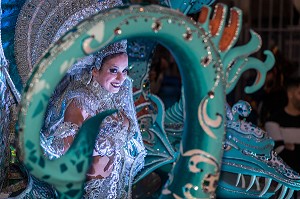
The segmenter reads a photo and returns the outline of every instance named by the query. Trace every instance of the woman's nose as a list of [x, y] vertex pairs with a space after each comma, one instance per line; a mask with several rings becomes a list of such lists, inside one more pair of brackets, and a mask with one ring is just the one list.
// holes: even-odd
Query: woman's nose
[[123, 81], [124, 80], [126, 75], [120, 72], [120, 73], [117, 74], [117, 80], [119, 80]]

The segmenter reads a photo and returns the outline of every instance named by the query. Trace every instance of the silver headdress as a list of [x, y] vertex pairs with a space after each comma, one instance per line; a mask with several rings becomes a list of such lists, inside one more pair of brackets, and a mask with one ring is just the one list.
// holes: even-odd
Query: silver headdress
[[58, 87], [61, 87], [62, 90], [68, 82], [74, 80], [83, 82], [84, 84], [88, 84], [91, 82], [92, 78], [92, 68], [96, 67], [99, 71], [103, 63], [103, 59], [108, 56], [115, 54], [122, 53], [127, 53], [127, 40], [122, 40], [117, 42], [110, 44], [103, 48], [99, 51], [91, 55], [85, 57], [76, 62], [67, 72], [67, 74]]
[[123, 53], [127, 53], [127, 40], [121, 40], [121, 41], [113, 43], [107, 46], [103, 49], [96, 53], [94, 57], [95, 57], [95, 61], [94, 64], [97, 69], [100, 69], [101, 66], [104, 58], [113, 54]]
[[[50, 0], [27, 0], [21, 10], [18, 19], [16, 26], [15, 49], [15, 56], [17, 65], [23, 84], [26, 82], [33, 67], [37, 61], [49, 47], [53, 43], [58, 40], [61, 36], [83, 20], [103, 10], [123, 5], [122, 0], [60, 0], [56, 1]], [[75, 68], [80, 65], [88, 65], [93, 63], [93, 56], [88, 56], [84, 60], [78, 61], [82, 63], [74, 65]]]

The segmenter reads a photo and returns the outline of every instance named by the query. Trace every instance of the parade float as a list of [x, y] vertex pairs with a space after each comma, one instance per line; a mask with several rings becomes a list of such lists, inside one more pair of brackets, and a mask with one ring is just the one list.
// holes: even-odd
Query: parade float
[[[49, 160], [43, 154], [40, 144], [40, 132], [48, 102], [56, 86], [77, 60], [95, 52], [110, 43], [124, 39], [129, 41], [128, 52], [131, 69], [129, 75], [133, 80], [133, 95], [135, 100], [136, 110], [147, 154], [144, 168], [135, 179], [136, 184], [157, 169], [167, 165], [173, 165], [168, 172], [168, 179], [161, 191], [159, 198], [269, 198], [273, 196], [277, 198], [291, 198], [294, 192], [300, 189], [300, 176], [281, 160], [273, 150], [274, 142], [263, 130], [242, 119], [250, 114], [252, 108], [247, 102], [239, 101], [231, 107], [226, 103], [226, 95], [232, 91], [241, 76], [246, 70], [253, 69], [257, 71], [257, 77], [253, 85], [245, 88], [245, 93], [253, 93], [263, 85], [267, 71], [271, 69], [275, 62], [273, 54], [269, 51], [265, 51], [266, 59], [262, 61], [250, 56], [261, 48], [262, 42], [258, 34], [250, 29], [251, 39], [244, 45], [236, 46], [242, 26], [242, 11], [235, 7], [229, 9], [225, 4], [217, 3], [214, 8], [208, 6], [215, 1], [162, 1], [157, 5], [142, 5], [129, 3], [125, 6], [106, 10], [99, 12], [95, 8], [96, 1], [42, 1], [10, 2], [2, 0], [2, 25], [10, 27], [15, 34], [2, 36], [1, 63], [1, 123], [0, 135], [1, 147], [0, 170], [0, 187], [2, 196], [20, 198], [44, 197], [53, 198], [81, 198], [84, 184], [99, 124], [111, 111], [101, 113], [84, 123], [71, 147], [65, 155], [55, 160]], [[170, 51], [178, 65], [182, 81], [182, 90], [181, 99], [171, 107], [166, 110], [161, 99], [150, 92], [149, 71], [154, 50], [159, 43]], [[87, 8], [92, 8], [89, 16], [63, 34], [57, 32], [65, 19]], [[7, 184], [11, 167], [17, 165], [25, 177], [24, 189], [17, 193], [13, 193], [13, 185]], [[43, 195], [43, 190], [36, 190], [32, 178], [36, 178], [48, 185], [53, 186], [57, 192], [52, 195]], [[196, 21], [187, 15], [200, 12]], [[14, 68], [13, 73], [8, 74], [8, 67]]]

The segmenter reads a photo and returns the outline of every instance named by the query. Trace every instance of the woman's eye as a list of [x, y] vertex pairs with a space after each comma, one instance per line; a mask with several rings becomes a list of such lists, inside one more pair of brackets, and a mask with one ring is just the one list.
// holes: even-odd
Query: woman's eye
[[117, 73], [118, 71], [118, 70], [114, 68], [115, 69], [110, 69], [110, 72], [113, 73]]
[[127, 68], [122, 71], [124, 73], [122, 74], [127, 74], [128, 73], [128, 69]]

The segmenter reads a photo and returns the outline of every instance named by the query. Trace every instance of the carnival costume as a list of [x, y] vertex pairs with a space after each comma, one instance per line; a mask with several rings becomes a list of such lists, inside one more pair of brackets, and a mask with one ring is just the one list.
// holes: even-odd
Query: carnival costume
[[[106, 178], [89, 180], [86, 184], [84, 198], [130, 198], [131, 190], [131, 184], [134, 177], [142, 168], [144, 163], [145, 149], [143, 145], [142, 140], [137, 121], [132, 95], [132, 85], [129, 77], [125, 80], [118, 93], [111, 93], [106, 90], [97, 82], [88, 78], [81, 78], [85, 76], [91, 76], [91, 67], [87, 66], [88, 70], [84, 69], [72, 77], [66, 77], [69, 81], [67, 87], [62, 91], [57, 91], [51, 99], [48, 108], [45, 119], [45, 124], [42, 130], [42, 146], [45, 150], [46, 155], [50, 158], [56, 158], [62, 156], [66, 150], [64, 143], [64, 138], [70, 136], [74, 137], [78, 131], [79, 125], [63, 121], [65, 110], [72, 101], [78, 108], [87, 112], [89, 118], [103, 111], [111, 109], [117, 109], [118, 113], [108, 117], [102, 122], [93, 153], [94, 156], [101, 156], [114, 157], [113, 165], [113, 169], [110, 175]], [[100, 68], [104, 57], [117, 53], [126, 52], [126, 42], [122, 41], [108, 46], [95, 55], [95, 64], [98, 70]], [[128, 129], [123, 126], [125, 116], [129, 121], [129, 125]], [[56, 90], [60, 90], [65, 81], [65, 78]]]
[[[42, 131], [42, 145], [50, 158], [61, 157], [56, 161], [48, 161], [41, 153], [38, 135], [41, 131], [39, 127], [44, 116], [51, 92], [70, 66], [65, 61], [81, 59], [92, 46], [82, 44], [91, 44], [103, 24], [111, 24], [101, 34], [105, 39], [96, 46], [101, 49], [108, 39], [114, 42], [121, 38], [143, 37], [156, 38], [171, 50], [179, 65], [184, 85], [183, 99], [164, 112], [163, 103], [155, 96], [149, 94], [149, 84], [147, 75], [149, 64], [141, 64], [141, 57], [146, 57], [143, 61], [148, 60], [147, 49], [139, 43], [130, 49], [137, 54], [129, 52], [129, 56], [133, 55], [139, 58], [136, 77], [132, 76], [135, 80], [135, 98], [144, 139], [148, 152], [144, 169], [138, 179], [164, 164], [177, 161], [169, 175], [169, 179], [162, 192], [161, 198], [215, 198], [216, 189], [218, 184], [217, 196], [221, 198], [268, 198], [280, 190], [279, 198], [290, 198], [295, 190], [300, 190], [300, 178], [282, 162], [272, 150], [273, 142], [262, 130], [240, 119], [250, 113], [248, 104], [238, 103], [224, 115], [224, 93], [228, 94], [233, 89], [241, 74], [248, 69], [256, 69], [260, 75], [254, 85], [247, 88], [250, 93], [260, 88], [268, 71], [275, 62], [270, 52], [265, 52], [267, 58], [265, 63], [248, 56], [261, 47], [261, 39], [251, 30], [251, 40], [247, 45], [233, 48], [240, 33], [242, 15], [240, 9], [232, 8], [229, 19], [227, 15], [227, 7], [223, 4], [217, 4], [215, 15], [211, 20], [209, 7], [204, 6], [197, 22], [178, 14], [178, 10], [187, 12], [196, 10], [194, 6], [203, 6], [198, 2], [172, 2], [171, 6], [175, 11], [160, 7], [135, 5], [126, 8], [109, 11], [102, 16], [96, 15], [83, 22], [55, 44], [41, 59], [28, 82], [24, 79], [27, 85], [21, 105], [18, 130], [21, 145], [24, 152], [24, 162], [32, 174], [55, 187], [61, 198], [79, 198], [83, 195], [81, 189], [85, 182], [86, 168], [79, 171], [74, 159], [80, 164], [89, 162], [88, 158], [92, 153], [93, 147], [87, 135], [97, 141], [94, 154], [98, 156], [114, 157], [114, 172], [105, 179], [87, 181], [85, 188], [85, 198], [130, 197], [130, 186], [131, 178], [139, 169], [138, 165], [143, 155], [143, 148], [137, 134], [133, 134], [135, 122], [132, 118], [133, 114], [127, 113], [124, 107], [131, 106], [132, 102], [125, 100], [128, 92], [121, 93], [131, 86], [127, 79], [117, 97], [107, 92], [91, 79], [90, 70], [87, 60], [82, 60], [75, 65], [59, 85], [50, 101]], [[73, 1], [30, 0], [25, 9], [42, 11], [33, 14], [23, 13], [20, 22], [29, 21], [29, 25], [22, 29], [29, 32], [27, 39], [17, 38], [21, 45], [18, 52], [25, 52], [18, 63], [26, 66], [36, 62], [40, 52], [45, 52], [40, 46], [48, 48], [45, 41], [52, 43], [63, 34], [68, 27], [87, 17], [84, 11], [77, 11], [72, 7], [90, 8], [85, 4], [80, 7], [80, 2], [91, 2], [92, 0], [69, 2]], [[78, 126], [71, 123], [63, 122], [63, 114], [69, 103], [87, 111], [90, 116], [107, 108], [120, 110], [114, 117], [109, 117], [103, 122], [97, 139], [98, 128], [88, 131], [83, 125], [77, 134]], [[180, 143], [177, 157], [168, 146], [169, 141], [164, 130], [168, 131], [168, 137], [176, 136], [175, 144]], [[77, 135], [76, 140], [65, 156], [60, 157], [68, 147], [64, 148], [61, 140]], [[37, 187], [35, 197], [26, 198], [56, 198], [42, 195], [42, 189]], [[57, 12], [51, 12], [45, 17], [53, 2]], [[120, 126], [123, 120], [130, 123], [129, 128]], [[222, 143], [224, 151], [222, 166], [220, 161]], [[52, 31], [54, 26], [62, 27], [63, 31]], [[98, 54], [99, 59], [94, 62], [98, 66], [98, 62], [105, 54]], [[45, 31], [30, 31], [39, 26]], [[85, 124], [98, 117], [104, 115], [100, 114], [88, 120]], [[73, 9], [62, 9], [63, 5], [69, 6]], [[224, 175], [218, 181], [221, 170]], [[98, 122], [86, 126], [97, 126]], [[22, 62], [27, 55], [32, 56]], [[225, 126], [226, 140], [223, 136]], [[66, 17], [70, 23], [64, 23]], [[84, 48], [77, 48], [79, 43]], [[53, 75], [58, 75], [53, 82]], [[128, 105], [122, 106], [123, 101]], [[36, 42], [41, 38], [43, 42]]]
[[[107, 91], [95, 81], [92, 80], [92, 67], [96, 67], [99, 70], [105, 57], [118, 53], [126, 53], [127, 42], [123, 40], [107, 46], [100, 51], [79, 60], [72, 66], [55, 90], [50, 100], [45, 116], [45, 120], [41, 132], [41, 145], [44, 150], [46, 156], [51, 159], [59, 158], [67, 150], [64, 146], [64, 139], [70, 136], [75, 137], [80, 127], [76, 124], [68, 122], [64, 122], [64, 112], [72, 101], [78, 108], [87, 112], [90, 118], [103, 111], [113, 109], [117, 109], [118, 112], [106, 118], [102, 123], [99, 134], [96, 141], [93, 156], [104, 156], [113, 158], [112, 171], [108, 177], [100, 179], [93, 179], [86, 182], [84, 198], [131, 198], [131, 184], [136, 174], [140, 171], [144, 164], [145, 150], [137, 122], [132, 93], [132, 81], [128, 78], [125, 80], [118, 93], [114, 94]], [[49, 23], [38, 24], [34, 27], [40, 27], [38, 38], [29, 50], [34, 50], [30, 54], [30, 63], [24, 62], [22, 55], [20, 62], [25, 63], [20, 65], [31, 68], [42, 54], [47, 46], [56, 41], [64, 34], [84, 19], [100, 11], [117, 6], [123, 5], [122, 0], [111, 0], [101, 1], [91, 0], [82, 2], [72, 1], [63, 1], [48, 8], [49, 16], [54, 17], [60, 16], [58, 25], [52, 27], [51, 36], [43, 37], [41, 36], [44, 29]], [[27, 29], [26, 25], [29, 25], [26, 17], [19, 17], [18, 22], [18, 30], [22, 30]], [[37, 11], [38, 6], [30, 6], [30, 1], [27, 7], [24, 6], [22, 13]], [[21, 74], [22, 81], [26, 82], [29, 74]], [[129, 127], [123, 127], [124, 116], [129, 122]], [[33, 178], [33, 184], [38, 186], [41, 182]], [[51, 187], [47, 193], [52, 193]], [[41, 42], [46, 45], [37, 44]], [[27, 8], [37, 8], [32, 10]], [[17, 39], [16, 42], [21, 41]]]

